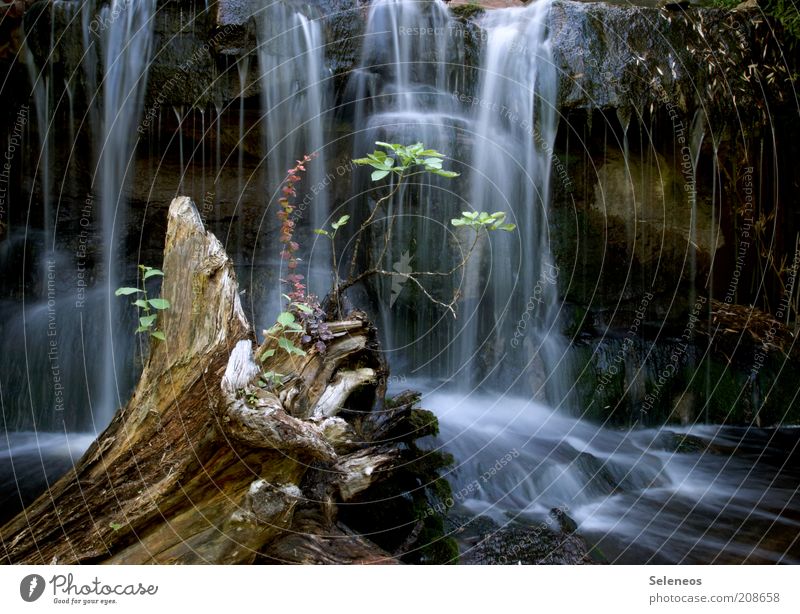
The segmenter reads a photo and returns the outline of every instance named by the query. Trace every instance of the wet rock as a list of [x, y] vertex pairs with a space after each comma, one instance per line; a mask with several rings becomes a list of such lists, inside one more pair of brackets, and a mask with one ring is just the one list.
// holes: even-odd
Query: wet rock
[[461, 559], [462, 564], [479, 565], [500, 565], [509, 564], [560, 565], [597, 564], [585, 539], [573, 533], [566, 533], [539, 526], [535, 528], [511, 527], [504, 527], [486, 535], [475, 545], [462, 554]]
[[553, 508], [547, 520], [535, 525], [527, 525], [516, 522], [501, 526], [493, 519], [485, 515], [473, 516], [462, 508], [449, 512], [445, 529], [455, 536], [461, 547], [461, 564], [477, 565], [506, 564], [595, 564], [603, 562], [601, 555], [591, 549], [585, 539], [576, 533], [577, 525], [562, 508]]

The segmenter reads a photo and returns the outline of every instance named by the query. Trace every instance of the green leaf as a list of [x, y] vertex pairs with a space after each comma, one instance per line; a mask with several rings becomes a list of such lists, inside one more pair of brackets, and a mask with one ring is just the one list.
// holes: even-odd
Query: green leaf
[[515, 230], [516, 226], [515, 224], [503, 224], [499, 226], [498, 225], [498, 229], [506, 231], [511, 231]]
[[377, 170], [372, 172], [371, 176], [371, 180], [374, 181], [378, 181], [382, 179], [387, 176], [390, 172], [389, 170]]
[[152, 299], [148, 299], [149, 304], [154, 308], [158, 310], [162, 310], [170, 308], [170, 304], [167, 299], [159, 298]]
[[139, 326], [135, 331], [135, 333], [140, 333], [145, 332], [149, 330], [149, 327], [141, 326]]
[[143, 291], [138, 288], [126, 287], [119, 287], [115, 292], [115, 296], [123, 296], [143, 292]]
[[466, 218], [473, 220], [477, 219], [479, 214], [478, 212], [462, 212], [462, 215]]
[[302, 326], [295, 322], [296, 323], [292, 323], [285, 326], [285, 330], [293, 332], [304, 332], [304, 328]]
[[278, 342], [279, 347], [285, 350], [289, 355], [293, 354], [297, 354], [301, 356], [305, 356], [306, 352], [292, 343], [292, 341], [285, 337], [281, 337]]
[[285, 327], [295, 323], [295, 317], [292, 313], [288, 312], [281, 312], [278, 317], [277, 321], [280, 325]]
[[376, 141], [375, 144], [381, 147], [392, 150], [393, 151], [397, 151], [398, 149], [402, 149], [405, 147], [401, 144], [392, 144], [384, 142], [378, 141]]
[[451, 224], [454, 226], [463, 226], [467, 224], [467, 221], [461, 218], [454, 218], [456, 219], [451, 219]]
[[455, 172], [451, 171], [441, 170], [431, 170], [432, 173], [446, 178], [452, 178], [460, 176], [460, 173]]
[[423, 161], [425, 165], [430, 166], [441, 168], [441, 166], [443, 162], [440, 158], [435, 158], [429, 157], [424, 159]]
[[148, 268], [144, 274], [143, 279], [145, 280], [155, 276], [163, 276], [164, 274], [161, 270], [153, 268]]
[[347, 215], [342, 215], [336, 222], [331, 224], [332, 228], [336, 230], [342, 226], [347, 223], [351, 216]]
[[138, 319], [141, 326], [148, 328], [152, 326], [156, 319], [157, 314], [151, 314], [153, 315], [142, 316]]
[[329, 232], [327, 230], [321, 229], [314, 229], [314, 233], [319, 235], [330, 236]]
[[151, 336], [162, 341], [166, 341], [166, 337], [162, 331], [151, 331]]
[[124, 527], [124, 525], [119, 523], [114, 522], [110, 522], [112, 523], [109, 523], [109, 527], [114, 531], [118, 531]]
[[268, 349], [261, 355], [260, 359], [262, 362], [269, 358], [270, 358], [275, 355], [276, 350], [274, 349]]
[[297, 309], [306, 314], [313, 314], [313, 309], [307, 305], [306, 305], [302, 303], [294, 303], [294, 305]]
[[141, 299], [138, 299], [132, 303], [133, 305], [138, 307], [142, 309], [149, 310], [149, 305], [145, 300]]

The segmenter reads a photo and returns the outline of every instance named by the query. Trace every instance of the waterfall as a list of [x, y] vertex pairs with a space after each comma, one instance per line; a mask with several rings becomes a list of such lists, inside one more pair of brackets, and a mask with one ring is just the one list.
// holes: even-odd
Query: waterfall
[[[288, 169], [306, 154], [316, 156], [299, 187], [295, 217], [298, 238], [305, 247], [312, 249], [312, 229], [324, 227], [330, 214], [327, 192], [327, 156], [326, 147], [329, 142], [331, 109], [333, 100], [332, 76], [324, 61], [325, 41], [319, 20], [312, 18], [285, 2], [273, 2], [256, 13], [261, 88], [269, 202], [261, 226], [273, 224], [281, 185]], [[324, 243], [316, 242], [306, 264], [305, 274], [310, 292], [324, 295], [330, 286], [329, 251]], [[281, 289], [279, 280], [275, 279], [269, 285], [265, 312], [256, 314], [256, 318], [273, 319], [279, 310]], [[279, 251], [271, 241], [263, 245], [265, 264], [277, 271], [280, 267]]]
[[[41, 149], [37, 167], [43, 215], [41, 233], [30, 224], [7, 241], [1, 256], [5, 270], [14, 270], [16, 255], [32, 246], [43, 254], [40, 270], [33, 277], [36, 286], [32, 301], [24, 264], [20, 276], [10, 276], [10, 286], [23, 297], [0, 302], [0, 398], [5, 439], [0, 448], [0, 496], [3, 519], [36, 496], [78, 459], [97, 433], [107, 426], [133, 382], [131, 313], [113, 293], [123, 279], [121, 246], [127, 234], [125, 183], [132, 171], [136, 129], [141, 113], [152, 44], [156, 0], [113, 0], [98, 10], [96, 2], [52, 2], [48, 48], [38, 49], [41, 66], [35, 67], [32, 54], [28, 53]], [[73, 116], [79, 65], [73, 63], [63, 76], [63, 92], [53, 70], [54, 56], [67, 64], [82, 56], [63, 52], [74, 44], [82, 53], [88, 127], [81, 123], [79, 130], [89, 129], [97, 152], [92, 181], [81, 196], [65, 195], [64, 187], [76, 184], [80, 137]], [[26, 34], [44, 40], [35, 30]]]
[[558, 270], [551, 255], [548, 216], [552, 160], [557, 127], [557, 74], [547, 26], [551, 3], [541, 0], [525, 8], [489, 12], [481, 23], [487, 35], [476, 90], [470, 101], [473, 110], [473, 141], [468, 166], [470, 170], [469, 204], [477, 211], [506, 211], [518, 228], [514, 234], [498, 233], [480, 247], [480, 252], [468, 267], [466, 317], [475, 313], [475, 324], [464, 329], [456, 344], [458, 355], [473, 364], [461, 380], [469, 391], [489, 378], [503, 389], [513, 388], [531, 392], [555, 405], [561, 404], [568, 386], [563, 367], [559, 367], [565, 349], [558, 323]]
[[[42, 252], [40, 272], [35, 275], [36, 293], [32, 300], [25, 298], [21, 308], [16, 300], [1, 304], [0, 353], [9, 358], [2, 368], [3, 418], [5, 428], [15, 431], [101, 431], [111, 420], [121, 401], [117, 390], [126, 392], [132, 386], [130, 313], [120, 311], [120, 300], [112, 294], [121, 281], [118, 247], [125, 236], [126, 200], [123, 183], [130, 172], [150, 53], [155, 0], [133, 3], [121, 0], [95, 11], [95, 3], [55, 2], [52, 6], [46, 39], [34, 30], [27, 35], [50, 44], [39, 52], [36, 58], [75, 57], [63, 51], [73, 44], [83, 45], [84, 91], [97, 156], [92, 184], [77, 201], [71, 196], [62, 202], [65, 186], [75, 181], [77, 154], [63, 151], [65, 145], [77, 147], [72, 114], [78, 64], [63, 77], [63, 92], [49, 59], [36, 68], [29, 52], [41, 153], [37, 166], [43, 215], [41, 232], [27, 225], [23, 241], [8, 244], [7, 256], [25, 250], [28, 243]], [[102, 268], [106, 277], [98, 282], [94, 262], [94, 244], [102, 245]], [[24, 270], [19, 291], [29, 291]], [[21, 350], [26, 359], [17, 359]]]
[[[550, 168], [557, 125], [556, 112], [557, 76], [546, 26], [551, 4], [544, 0], [524, 8], [489, 12], [481, 22], [484, 47], [474, 89], [465, 90], [465, 25], [452, 19], [443, 2], [421, 3], [402, 0], [380, 0], [371, 4], [360, 65], [350, 82], [357, 132], [354, 153], [358, 157], [373, 149], [375, 140], [412, 143], [419, 141], [450, 156], [450, 166], [462, 172], [464, 178], [452, 183], [439, 179], [418, 178], [388, 204], [386, 217], [397, 216], [383, 266], [386, 271], [409, 265], [409, 271], [441, 270], [443, 262], [456, 259], [471, 238], [454, 234], [448, 220], [463, 211], [504, 211], [519, 229], [514, 233], [482, 240], [464, 273], [434, 290], [439, 297], [461, 293], [456, 321], [412, 288], [404, 287], [394, 279], [377, 281], [378, 304], [389, 358], [416, 376], [451, 380], [466, 391], [480, 386], [513, 387], [546, 395], [553, 404], [562, 401], [567, 380], [557, 367], [564, 354], [558, 327], [557, 272], [550, 253], [547, 210], [550, 196]], [[369, 189], [369, 185], [357, 182], [356, 193]], [[456, 194], [460, 186], [467, 195], [465, 200]], [[359, 201], [361, 215], [370, 205]], [[386, 224], [372, 234], [379, 237]]]
[[121, 391], [128, 387], [123, 367], [130, 361], [131, 331], [119, 328], [121, 304], [114, 293], [122, 278], [119, 248], [125, 238], [126, 208], [125, 184], [132, 171], [137, 129], [142, 113], [148, 66], [151, 58], [156, 0], [143, 0], [133, 3], [122, 0], [113, 0], [101, 9], [100, 47], [103, 65], [101, 127], [98, 131], [98, 169], [100, 173], [100, 216], [102, 221], [103, 265], [106, 271], [105, 286], [106, 337], [101, 359], [102, 383], [94, 414], [99, 424], [108, 424], [121, 403]]
[[[469, 131], [469, 117], [459, 106], [453, 94], [465, 79], [464, 28], [453, 20], [443, 2], [415, 2], [407, 0], [376, 0], [370, 6], [360, 61], [348, 84], [348, 94], [355, 126], [353, 157], [362, 157], [376, 148], [375, 141], [406, 143], [420, 142], [449, 156], [451, 166], [458, 166], [459, 143]], [[384, 270], [406, 272], [440, 269], [449, 259], [457, 256], [458, 244], [449, 226], [449, 219], [464, 206], [454, 192], [454, 185], [440, 178], [419, 177], [408, 183], [386, 206], [385, 216], [379, 216], [369, 234], [373, 237], [370, 259], [375, 263], [382, 253], [381, 237], [389, 230], [388, 220], [394, 216], [391, 232], [392, 238], [380, 264]], [[457, 328], [449, 315], [417, 293], [412, 284], [392, 278], [373, 280], [384, 350], [395, 369], [432, 377], [448, 377], [457, 367], [457, 358], [449, 349], [449, 341]], [[353, 208], [354, 228], [366, 215], [379, 195], [367, 180], [369, 173], [355, 173], [352, 193], [357, 195]], [[448, 280], [436, 292], [452, 296], [452, 288]], [[340, 276], [345, 277], [348, 271], [340, 270]]]

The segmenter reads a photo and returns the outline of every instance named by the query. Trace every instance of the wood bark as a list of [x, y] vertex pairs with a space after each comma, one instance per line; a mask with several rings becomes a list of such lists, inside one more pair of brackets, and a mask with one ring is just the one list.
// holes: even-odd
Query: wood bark
[[[398, 443], [376, 441], [374, 435], [385, 434], [385, 417], [370, 418], [372, 406], [381, 402], [383, 368], [373, 328], [360, 313], [329, 325], [335, 336], [324, 355], [312, 349], [303, 357], [277, 352], [268, 366], [257, 363], [267, 344], [253, 352], [255, 338], [241, 306], [233, 265], [219, 241], [205, 229], [193, 202], [181, 196], [170, 205], [164, 257], [162, 295], [172, 307], [160, 313], [157, 327], [166, 334], [166, 342], [153, 341], [148, 360], [132, 397], [75, 467], [25, 510], [0, 529], [0, 553], [5, 563], [248, 563], [257, 560], [294, 562], [395, 562], [392, 556], [336, 521], [336, 506], [389, 475], [398, 454]], [[263, 367], [290, 376], [277, 393], [255, 385]]]

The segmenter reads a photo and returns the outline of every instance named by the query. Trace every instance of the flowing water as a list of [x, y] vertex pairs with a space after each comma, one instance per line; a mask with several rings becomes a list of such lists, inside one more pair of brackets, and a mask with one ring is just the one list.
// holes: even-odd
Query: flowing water
[[[611, 431], [525, 398], [479, 393], [464, 396], [433, 389], [423, 399], [423, 405], [436, 410], [441, 424], [440, 443], [458, 459], [449, 477], [457, 507], [475, 516], [486, 515], [501, 525], [541, 522], [552, 508], [561, 508], [578, 523], [579, 529], [613, 563], [669, 563], [800, 562], [800, 472], [797, 461], [800, 450], [800, 429], [775, 430], [706, 426]], [[510, 453], [512, 462], [502, 462]]]
[[[463, 174], [458, 181], [416, 178], [387, 204], [373, 237], [391, 231], [393, 239], [380, 264], [382, 269], [403, 273], [443, 270], [443, 262], [459, 263], [474, 241], [472, 231], [456, 233], [448, 221], [463, 211], [503, 211], [517, 228], [513, 233], [497, 232], [480, 238], [466, 267], [456, 272], [453, 278], [427, 287], [431, 294], [445, 304], [458, 291], [458, 320], [426, 298], [413, 284], [395, 276], [376, 283], [386, 349], [394, 364], [416, 375], [450, 379], [464, 391], [479, 386], [523, 389], [556, 402], [563, 398], [567, 381], [562, 369], [564, 346], [553, 332], [558, 321], [555, 284], [558, 273], [550, 254], [547, 210], [550, 193], [550, 167], [557, 125], [556, 114], [557, 76], [546, 25], [551, 3], [541, 1], [525, 8], [491, 12], [482, 20], [482, 58], [472, 85], [465, 67], [464, 39], [471, 34], [462, 23], [452, 20], [444, 4], [383, 0], [371, 4], [360, 65], [350, 80], [356, 130], [354, 154], [360, 157], [374, 148], [374, 141], [421, 142], [450, 156], [449, 166]], [[382, 194], [357, 181], [355, 193], [368, 193], [367, 201], [374, 201]], [[372, 204], [358, 202], [361, 212]], [[378, 240], [372, 256], [382, 250]]]
[[[328, 146], [330, 141], [333, 94], [332, 76], [325, 64], [325, 41], [320, 22], [285, 2], [273, 2], [256, 12], [255, 16], [258, 27], [258, 54], [261, 86], [269, 203], [262, 216], [262, 228], [266, 228], [274, 219], [282, 193], [280, 189], [289, 169], [305, 155], [315, 156], [298, 188], [298, 207], [292, 218], [296, 221], [297, 240], [305, 246], [314, 246], [304, 271], [309, 289], [323, 296], [330, 284], [329, 264], [330, 254], [327, 244], [322, 241], [313, 242], [311, 230], [326, 227], [330, 213], [326, 185]], [[282, 288], [276, 278], [269, 286], [264, 310], [256, 311], [268, 328], [269, 313], [273, 319], [280, 310]], [[266, 263], [266, 268], [279, 269], [281, 264], [275, 242], [265, 241], [258, 258]], [[267, 271], [256, 271], [254, 275], [265, 275]]]
[[[503, 523], [539, 523], [553, 507], [561, 507], [612, 562], [799, 562], [798, 429], [740, 429], [711, 426], [629, 430], [608, 429], [579, 418], [582, 409], [568, 401], [572, 379], [568, 346], [560, 334], [559, 271], [553, 261], [548, 209], [554, 185], [551, 170], [557, 129], [557, 77], [548, 28], [551, 2], [540, 0], [524, 8], [491, 11], [481, 18], [480, 31], [453, 19], [442, 1], [376, 0], [370, 4], [360, 58], [344, 93], [353, 127], [351, 150], [356, 158], [375, 149], [374, 141], [421, 142], [448, 155], [447, 167], [462, 173], [457, 180], [415, 178], [388, 203], [371, 232], [373, 242], [368, 256], [387, 270], [404, 273], [447, 269], [472, 241], [448, 223], [462, 211], [504, 211], [518, 229], [479, 240], [470, 263], [450, 281], [439, 281], [430, 291], [445, 302], [459, 291], [456, 320], [397, 276], [377, 281], [359, 297], [374, 306], [391, 368], [424, 392], [423, 405], [438, 415], [442, 431], [435, 444], [453, 453], [456, 462], [449, 474], [457, 510]], [[132, 375], [127, 344], [133, 326], [112, 293], [124, 275], [119, 262], [127, 217], [125, 187], [130, 175], [153, 38], [154, 0], [126, 4], [100, 33], [88, 32], [95, 4], [85, 3], [82, 13], [85, 74], [89, 90], [97, 93], [88, 114], [96, 153], [97, 208], [90, 193], [86, 205], [102, 246], [101, 263], [90, 276], [81, 272], [86, 253], [60, 247], [55, 242], [42, 270], [36, 299], [0, 303], [0, 393], [6, 437], [0, 446], [0, 494], [6, 515], [17, 510], [72, 464], [111, 418]], [[277, 251], [271, 238], [279, 186], [292, 162], [308, 152], [318, 156], [304, 181], [298, 223], [302, 239], [340, 214], [327, 188], [333, 162], [333, 82], [326, 64], [327, 42], [319, 16], [300, 4], [274, 2], [256, 10], [268, 200], [259, 236], [269, 237], [254, 253], [251, 288], [264, 288], [256, 320], [275, 316], [280, 301]], [[26, 242], [44, 243], [59, 221], [48, 216], [42, 232], [11, 232], [0, 248], [2, 270], [12, 270]], [[54, 125], [52, 84], [46, 67], [33, 76], [39, 127]], [[358, 220], [381, 195], [359, 171], [352, 176], [354, 202], [345, 204]], [[316, 244], [307, 271], [312, 291], [325, 292], [329, 252]], [[215, 106], [215, 170], [220, 173], [221, 107]], [[473, 66], [464, 41], [474, 35], [482, 41]], [[247, 84], [251, 58], [237, 63], [243, 92]], [[42, 160], [53, 156], [46, 130], [39, 142]], [[242, 98], [238, 118], [240, 138], [244, 135], [246, 111]], [[47, 202], [53, 178], [38, 176]], [[384, 254], [379, 238], [391, 228], [392, 241]], [[240, 142], [238, 177], [244, 183], [244, 150]]]
[[109, 423], [130, 385], [122, 375], [130, 353], [130, 332], [119, 328], [121, 305], [114, 292], [121, 284], [121, 259], [125, 256], [118, 248], [122, 243], [121, 238], [126, 235], [127, 205], [125, 186], [131, 175], [139, 121], [142, 115], [148, 68], [152, 51], [154, 19], [156, 0], [143, 0], [133, 3], [122, 0], [114, 0], [101, 9], [101, 19], [109, 25], [101, 30], [100, 43], [103, 70], [102, 93], [102, 126], [98, 143], [100, 198], [103, 250], [106, 326], [106, 342], [101, 360], [102, 382], [97, 404], [98, 421]]
[[[88, 115], [96, 149], [92, 186], [87, 186], [85, 201], [62, 203], [53, 191], [51, 145], [61, 127], [55, 115], [66, 110], [56, 108], [52, 77], [47, 65], [32, 69], [31, 79], [38, 119], [37, 131], [41, 148], [39, 179], [44, 221], [44, 233], [27, 227], [23, 234], [14, 231], [4, 243], [0, 258], [4, 271], [16, 270], [18, 255], [33, 249], [42, 252], [40, 280], [32, 295], [21, 301], [2, 302], [0, 392], [5, 438], [0, 449], [0, 488], [5, 516], [27, 502], [78, 459], [90, 442], [110, 421], [132, 385], [135, 372], [132, 363], [130, 314], [119, 312], [119, 300], [113, 293], [123, 277], [121, 246], [127, 234], [125, 185], [131, 173], [138, 121], [141, 113], [151, 50], [155, 0], [132, 3], [116, 0], [98, 10], [102, 28], [89, 28], [96, 4], [86, 1], [77, 15], [78, 3], [54, 2], [53, 11], [65, 11], [67, 21], [83, 21], [84, 65], [90, 109]], [[60, 205], [79, 209], [78, 232], [71, 238], [67, 225], [59, 227], [58, 213]], [[65, 95], [57, 98], [59, 105], [66, 107], [68, 131], [73, 129], [72, 82], [65, 81]], [[92, 266], [94, 244], [101, 244], [100, 267]]]

